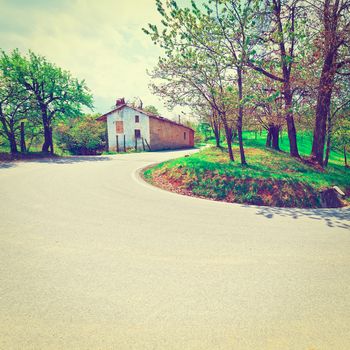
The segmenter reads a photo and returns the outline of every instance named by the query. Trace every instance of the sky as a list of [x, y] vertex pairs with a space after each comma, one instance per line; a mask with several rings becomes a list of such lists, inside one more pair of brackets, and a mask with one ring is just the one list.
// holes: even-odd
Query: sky
[[156, 64], [161, 51], [141, 30], [149, 23], [157, 24], [161, 20], [155, 5], [155, 0], [0, 0], [0, 49], [7, 51], [17, 48], [23, 53], [30, 49], [36, 53], [46, 56], [48, 60], [71, 72], [74, 77], [85, 80], [94, 97], [95, 112], [102, 113], [108, 112], [114, 104], [116, 99], [120, 97], [130, 99], [139, 96], [145, 105], [155, 105], [164, 116], [174, 117], [178, 112], [169, 112], [165, 109], [164, 104], [157, 96], [152, 95], [148, 87], [150, 79], [146, 71], [152, 69]]

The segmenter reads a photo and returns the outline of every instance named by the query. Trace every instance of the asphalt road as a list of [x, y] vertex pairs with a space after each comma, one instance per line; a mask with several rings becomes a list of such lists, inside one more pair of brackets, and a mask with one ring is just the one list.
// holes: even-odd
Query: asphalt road
[[137, 177], [137, 169], [187, 152], [172, 152], [136, 154], [105, 157], [80, 157], [50, 161], [38, 161], [0, 165], [0, 350], [45, 349], [157, 349], [226, 349], [327, 350], [350, 349], [350, 210], [294, 210], [252, 207], [208, 201], [169, 193], [144, 183]]

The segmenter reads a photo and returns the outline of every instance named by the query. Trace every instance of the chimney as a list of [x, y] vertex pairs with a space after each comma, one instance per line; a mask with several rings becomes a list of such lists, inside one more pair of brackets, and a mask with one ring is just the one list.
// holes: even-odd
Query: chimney
[[116, 100], [116, 107], [118, 107], [122, 105], [125, 105], [125, 99], [124, 98], [120, 98]]

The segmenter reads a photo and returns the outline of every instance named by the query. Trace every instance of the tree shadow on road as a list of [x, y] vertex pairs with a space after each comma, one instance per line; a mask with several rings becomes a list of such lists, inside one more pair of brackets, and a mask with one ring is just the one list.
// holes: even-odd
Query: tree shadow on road
[[286, 217], [290, 217], [294, 219], [307, 218], [313, 220], [320, 220], [324, 222], [328, 227], [333, 228], [341, 228], [346, 229], [350, 231], [350, 208], [336, 209], [309, 209], [287, 208], [267, 207], [263, 207], [258, 209], [256, 214], [264, 217], [268, 219], [272, 219], [276, 216]]
[[0, 169], [6, 169], [14, 167], [23, 162], [28, 163], [33, 163], [56, 164], [71, 164], [89, 162], [95, 162], [108, 161], [112, 159], [107, 156], [71, 156], [63, 157], [55, 156], [53, 157], [36, 158], [21, 160], [15, 160], [7, 162], [0, 162]]
[[110, 161], [111, 159], [110, 157], [104, 156], [70, 156], [68, 157], [59, 157], [45, 158], [33, 160], [28, 160], [28, 162], [42, 163], [51, 164], [71, 164], [87, 162], [93, 162]]
[[15, 162], [0, 162], [0, 169], [6, 169], [11, 168], [16, 166]]

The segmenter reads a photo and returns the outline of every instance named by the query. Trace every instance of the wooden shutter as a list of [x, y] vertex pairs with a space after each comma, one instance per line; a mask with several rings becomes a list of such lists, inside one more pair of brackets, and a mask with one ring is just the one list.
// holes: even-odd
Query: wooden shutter
[[124, 121], [116, 121], [116, 133], [118, 134], [122, 134], [124, 133], [123, 122]]

